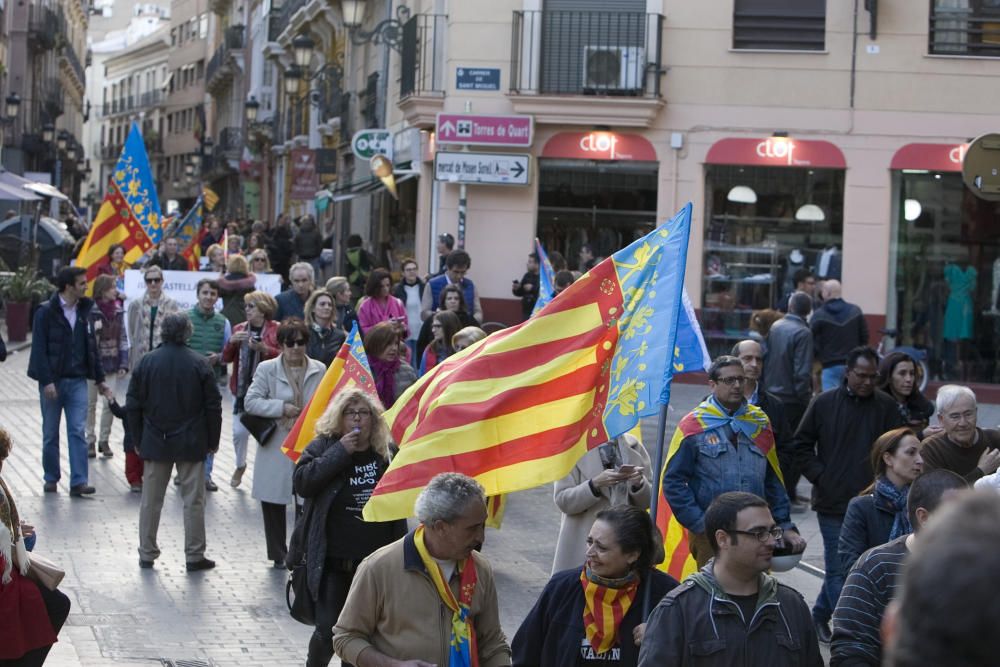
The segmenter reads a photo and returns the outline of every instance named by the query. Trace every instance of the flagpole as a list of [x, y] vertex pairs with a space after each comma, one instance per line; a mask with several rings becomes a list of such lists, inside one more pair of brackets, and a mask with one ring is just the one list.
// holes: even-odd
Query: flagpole
[[[653, 478], [654, 485], [651, 491], [650, 512], [653, 528], [656, 529], [662, 471], [664, 463], [664, 449], [666, 424], [669, 407], [669, 402], [661, 405], [658, 421], [654, 461]], [[652, 586], [647, 585], [644, 594], [642, 618], [645, 622], [651, 611], [651, 594]], [[661, 535], [661, 542], [665, 543], [665, 536]]]

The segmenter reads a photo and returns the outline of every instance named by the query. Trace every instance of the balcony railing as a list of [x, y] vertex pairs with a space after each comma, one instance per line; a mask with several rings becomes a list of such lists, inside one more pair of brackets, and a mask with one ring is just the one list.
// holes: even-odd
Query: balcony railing
[[214, 93], [225, 83], [231, 80], [234, 74], [232, 59], [234, 52], [241, 50], [244, 45], [244, 25], [230, 27], [225, 30], [223, 42], [215, 51], [207, 66], [205, 75], [206, 87], [210, 93]]
[[442, 94], [444, 89], [443, 44], [447, 19], [446, 15], [428, 14], [417, 14], [404, 23], [401, 45], [400, 99], [413, 95], [430, 94]]
[[244, 143], [242, 128], [238, 127], [224, 127], [220, 132], [214, 147], [213, 154], [216, 159], [216, 164], [224, 164], [226, 160], [238, 160], [241, 156]]
[[950, 55], [1000, 57], [1000, 8], [987, 9], [979, 6], [979, 2], [963, 3], [965, 7], [954, 7], [936, 6], [944, 3], [932, 2], [929, 29], [929, 53], [939, 55]]
[[660, 97], [662, 15], [627, 12], [537, 11], [514, 11], [511, 70], [511, 92], [539, 94]]
[[268, 42], [277, 42], [279, 36], [283, 30], [286, 24], [282, 20], [282, 10], [278, 9], [272, 8], [268, 18]]
[[55, 48], [57, 35], [61, 32], [58, 15], [55, 10], [48, 6], [39, 4], [30, 4], [29, 9], [29, 20], [28, 25], [29, 45], [39, 51]]
[[61, 115], [64, 111], [63, 88], [58, 78], [51, 77], [41, 80], [39, 87], [39, 96], [46, 114], [51, 118], [55, 118]]
[[60, 54], [69, 64], [74, 73], [82, 84], [85, 84], [85, 71], [78, 58], [74, 50], [70, 44], [64, 44]]
[[282, 27], [281, 30], [290, 25], [291, 18], [296, 12], [307, 4], [308, 0], [285, 0], [283, 5], [280, 8], [280, 23]]
[[160, 90], [156, 90], [152, 91], [143, 92], [139, 97], [139, 107], [144, 109], [156, 106], [164, 100], [164, 93]]
[[224, 42], [227, 47], [232, 50], [236, 50], [244, 48], [244, 36], [245, 30], [243, 25], [234, 25], [225, 29], [224, 36]]

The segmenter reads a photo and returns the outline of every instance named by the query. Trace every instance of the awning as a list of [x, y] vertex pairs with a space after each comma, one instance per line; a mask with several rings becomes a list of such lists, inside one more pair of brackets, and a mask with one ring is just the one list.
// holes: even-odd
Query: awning
[[[37, 188], [44, 185], [28, 179], [7, 170], [0, 168], [0, 186], [4, 186], [5, 199], [19, 201], [30, 201], [37, 200], [45, 196], [55, 196], [39, 190]], [[65, 195], [57, 191], [60, 198], [66, 199]], [[50, 189], [51, 186], [44, 186]]]
[[[383, 182], [376, 177], [369, 177], [369, 178], [340, 187], [330, 191], [331, 196], [333, 202], [338, 202], [350, 200], [358, 197], [370, 195], [384, 188]], [[417, 173], [403, 173], [396, 176], [396, 183], [398, 184], [417, 176]]]
[[543, 147], [540, 157], [545, 158], [579, 159], [586, 160], [612, 160], [656, 162], [658, 158], [654, 147], [646, 138], [640, 135], [597, 130], [590, 132], [560, 132], [550, 138]]
[[17, 188], [0, 181], [0, 200], [7, 201], [37, 201], [42, 199], [42, 198], [25, 189]]
[[949, 172], [961, 172], [964, 157], [969, 144], [946, 144], [912, 143], [903, 146], [894, 155], [890, 164], [890, 170], [919, 170]]
[[807, 167], [841, 169], [846, 169], [846, 160], [840, 149], [830, 142], [819, 140], [807, 140], [790, 137], [768, 137], [763, 139], [749, 138], [728, 138], [722, 139], [713, 144], [706, 155], [705, 164], [746, 166]]

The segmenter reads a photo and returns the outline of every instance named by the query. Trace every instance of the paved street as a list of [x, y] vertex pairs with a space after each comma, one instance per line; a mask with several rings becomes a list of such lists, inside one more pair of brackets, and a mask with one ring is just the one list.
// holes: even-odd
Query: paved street
[[[171, 485], [164, 508], [159, 537], [163, 554], [152, 571], [137, 568], [138, 495], [130, 493], [124, 477], [119, 424], [111, 437], [115, 458], [91, 460], [91, 480], [98, 493], [87, 500], [68, 497], [68, 464], [63, 443], [63, 475], [58, 494], [42, 494], [40, 418], [36, 385], [26, 377], [27, 351], [15, 353], [0, 369], [0, 416], [14, 437], [16, 450], [4, 466], [3, 476], [12, 487], [22, 517], [39, 527], [38, 549], [68, 570], [62, 589], [72, 598], [72, 612], [48, 663], [56, 666], [147, 665], [182, 660], [221, 665], [303, 665], [310, 629], [289, 619], [284, 603], [285, 570], [274, 570], [266, 558], [259, 505], [249, 495], [249, 474], [241, 488], [232, 490], [227, 483], [233, 468], [229, 413], [225, 418], [224, 441], [215, 463], [220, 492], [209, 494], [207, 505], [208, 556], [219, 561], [214, 571], [189, 575], [184, 570], [181, 501]], [[547, 580], [560, 516], [552, 504], [549, 486], [515, 494], [511, 497], [503, 531], [490, 531], [485, 550], [496, 568], [504, 626], [510, 637]], [[804, 562], [821, 567], [821, 545], [814, 516], [794, 515], [810, 545]], [[673, 423], [703, 395], [702, 387], [675, 384]], [[800, 590], [811, 604], [818, 591], [819, 579], [799, 568], [781, 577]], [[643, 424], [646, 446], [654, 444], [655, 421]], [[990, 426], [996, 423], [997, 409], [984, 406], [982, 417]]]

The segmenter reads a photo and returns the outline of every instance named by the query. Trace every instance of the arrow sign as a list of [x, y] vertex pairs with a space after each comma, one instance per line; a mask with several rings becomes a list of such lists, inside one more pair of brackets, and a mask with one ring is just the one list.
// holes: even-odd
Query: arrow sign
[[531, 156], [526, 154], [454, 152], [440, 151], [435, 155], [435, 180], [448, 183], [469, 184], [515, 185], [528, 185], [530, 180], [530, 172]]
[[525, 115], [484, 115], [442, 112], [437, 114], [436, 122], [437, 130], [436, 140], [440, 144], [455, 144], [478, 145], [497, 147], [515, 147], [526, 148], [531, 146], [533, 137], [533, 117]]

